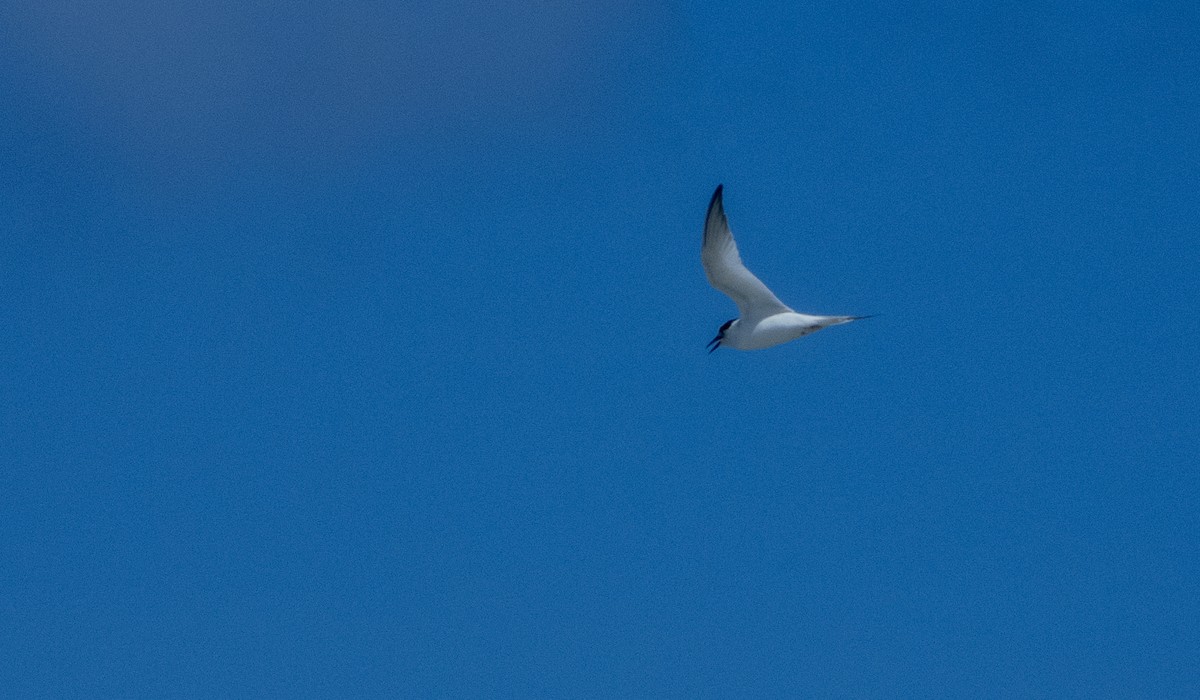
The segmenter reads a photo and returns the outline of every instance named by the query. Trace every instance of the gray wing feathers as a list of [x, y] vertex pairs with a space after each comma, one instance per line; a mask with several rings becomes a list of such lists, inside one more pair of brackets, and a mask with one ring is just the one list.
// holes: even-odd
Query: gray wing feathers
[[737, 304], [742, 318], [750, 319], [761, 318], [785, 311], [790, 311], [742, 262], [724, 212], [722, 198], [722, 186], [719, 185], [714, 193], [707, 212], [701, 255], [708, 280], [713, 287], [727, 295]]

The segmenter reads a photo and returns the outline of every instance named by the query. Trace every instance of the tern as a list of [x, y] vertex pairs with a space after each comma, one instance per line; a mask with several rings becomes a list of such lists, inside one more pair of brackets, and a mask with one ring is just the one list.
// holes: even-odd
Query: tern
[[718, 185], [708, 206], [701, 252], [701, 258], [710, 285], [733, 299], [741, 316], [723, 323], [716, 336], [708, 345], [710, 353], [723, 346], [741, 350], [763, 349], [779, 345], [828, 327], [862, 319], [868, 316], [818, 316], [798, 313], [781, 302], [742, 262], [724, 211], [722, 199], [722, 185]]

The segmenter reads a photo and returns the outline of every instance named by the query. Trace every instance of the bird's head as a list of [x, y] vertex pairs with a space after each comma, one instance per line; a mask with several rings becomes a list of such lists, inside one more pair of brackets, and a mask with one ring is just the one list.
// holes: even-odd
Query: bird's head
[[737, 319], [731, 319], [720, 326], [717, 335], [709, 342], [708, 346], [710, 354], [720, 346], [727, 332], [737, 321]]

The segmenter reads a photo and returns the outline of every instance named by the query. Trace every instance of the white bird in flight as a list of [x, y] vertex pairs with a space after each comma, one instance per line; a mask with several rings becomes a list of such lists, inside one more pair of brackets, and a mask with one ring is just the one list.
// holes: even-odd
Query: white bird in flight
[[718, 185], [711, 199], [706, 218], [701, 255], [707, 277], [711, 285], [731, 298], [738, 306], [740, 317], [726, 322], [720, 328], [716, 337], [708, 344], [710, 353], [723, 345], [740, 350], [763, 349], [784, 343], [827, 327], [861, 319], [868, 316], [820, 316], [797, 313], [783, 303], [743, 264], [724, 212], [722, 200], [722, 185]]

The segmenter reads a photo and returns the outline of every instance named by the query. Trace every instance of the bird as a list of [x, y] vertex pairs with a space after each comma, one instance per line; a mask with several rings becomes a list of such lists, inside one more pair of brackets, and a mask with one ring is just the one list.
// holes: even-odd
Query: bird
[[701, 250], [701, 259], [708, 281], [714, 288], [730, 297], [738, 307], [740, 316], [721, 325], [716, 336], [707, 345], [710, 354], [721, 346], [744, 351], [763, 349], [779, 345], [828, 327], [866, 318], [870, 316], [823, 316], [798, 313], [781, 302], [742, 262], [723, 207], [723, 185], [718, 185], [708, 206]]

